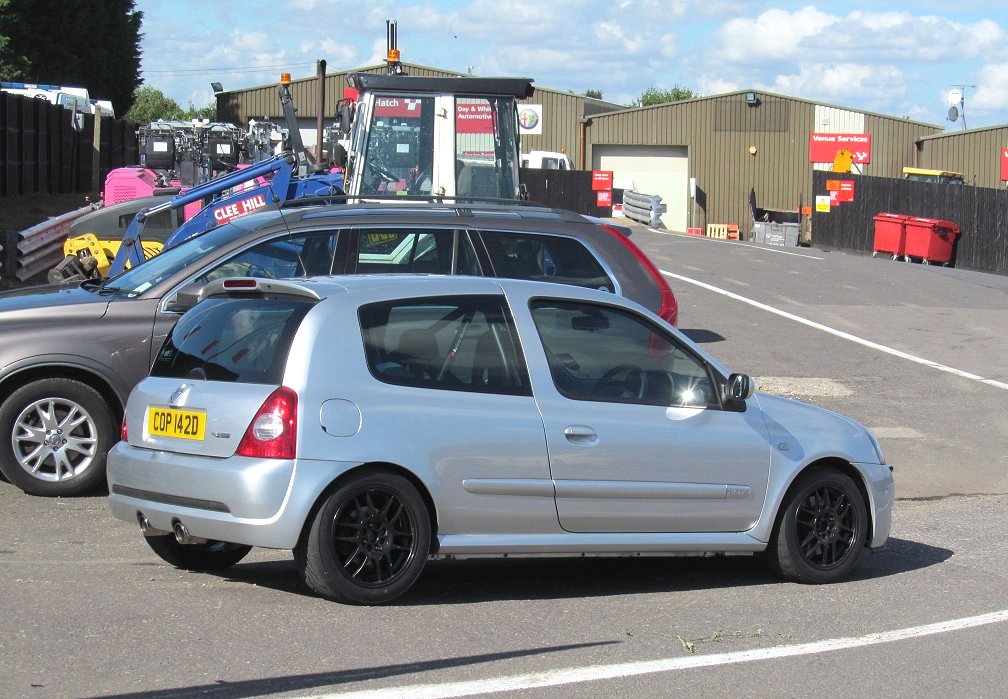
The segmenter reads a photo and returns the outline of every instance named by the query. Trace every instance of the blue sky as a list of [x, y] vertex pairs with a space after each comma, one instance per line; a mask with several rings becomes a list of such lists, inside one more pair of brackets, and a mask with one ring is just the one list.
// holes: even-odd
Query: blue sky
[[428, 0], [420, 2], [357, 3], [337, 0], [136, 0], [137, 9], [144, 11], [142, 73], [145, 82], [186, 105], [202, 106], [212, 101], [211, 81], [220, 81], [226, 90], [275, 83], [284, 70], [296, 78], [315, 75], [315, 60], [325, 59], [331, 71], [377, 64], [385, 54], [385, 19], [398, 20], [398, 41], [403, 61], [474, 74], [528, 76], [540, 86], [577, 92], [599, 88], [605, 100], [627, 104], [649, 87], [668, 88], [679, 84], [706, 95], [751, 88], [958, 128], [963, 124], [947, 121], [950, 89], [964, 85], [966, 126], [973, 128], [1008, 123], [1008, 2], [956, 0], [806, 2], [727, 0]]

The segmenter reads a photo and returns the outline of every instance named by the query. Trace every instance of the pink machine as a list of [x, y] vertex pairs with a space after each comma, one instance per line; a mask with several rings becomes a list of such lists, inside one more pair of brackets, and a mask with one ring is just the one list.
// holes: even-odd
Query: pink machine
[[[147, 168], [136, 166], [113, 169], [106, 178], [104, 193], [104, 205], [108, 206], [130, 200], [162, 193], [177, 193], [181, 191], [181, 184], [176, 181], [165, 183], [164, 177]], [[185, 220], [189, 218], [200, 210], [201, 206], [200, 202], [194, 202], [185, 206], [184, 215]]]

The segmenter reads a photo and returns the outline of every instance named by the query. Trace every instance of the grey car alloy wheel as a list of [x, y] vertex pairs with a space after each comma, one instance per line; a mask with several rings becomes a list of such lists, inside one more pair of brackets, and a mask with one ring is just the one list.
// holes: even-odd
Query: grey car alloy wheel
[[25, 408], [17, 419], [12, 437], [14, 451], [20, 465], [29, 473], [42, 480], [55, 481], [79, 475], [93, 463], [97, 438], [97, 429], [91, 416], [78, 404], [69, 400], [57, 398], [47, 398], [35, 402]]
[[4, 449], [2, 468], [8, 479], [29, 493], [43, 495], [76, 495], [91, 489], [104, 478], [105, 454], [113, 438], [112, 416], [98, 393], [88, 386], [69, 379], [54, 378], [29, 384], [14, 392], [0, 411], [0, 419], [9, 431], [10, 452]]

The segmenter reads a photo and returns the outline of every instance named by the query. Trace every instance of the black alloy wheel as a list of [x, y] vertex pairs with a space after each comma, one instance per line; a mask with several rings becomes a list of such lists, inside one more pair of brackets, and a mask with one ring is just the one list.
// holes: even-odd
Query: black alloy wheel
[[383, 470], [356, 477], [330, 495], [319, 510], [306, 537], [295, 552], [295, 559], [303, 569], [306, 581], [319, 594], [344, 602], [358, 604], [376, 604], [389, 601], [405, 592], [414, 582], [424, 567], [430, 547], [430, 523], [425, 504], [413, 484], [401, 475]]
[[828, 583], [838, 581], [852, 569], [864, 547], [867, 536], [867, 517], [864, 499], [860, 491], [850, 477], [834, 469], [824, 469], [805, 474], [796, 481], [787, 497], [768, 551], [775, 555], [777, 567], [785, 577], [796, 582], [815, 583]]

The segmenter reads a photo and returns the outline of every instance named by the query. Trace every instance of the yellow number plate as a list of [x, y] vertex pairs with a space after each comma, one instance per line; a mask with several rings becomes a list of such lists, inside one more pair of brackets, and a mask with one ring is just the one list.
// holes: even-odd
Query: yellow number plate
[[150, 406], [148, 410], [148, 430], [150, 435], [165, 436], [194, 440], [204, 440], [206, 420], [205, 411], [184, 410], [172, 408]]

